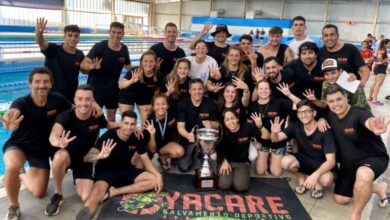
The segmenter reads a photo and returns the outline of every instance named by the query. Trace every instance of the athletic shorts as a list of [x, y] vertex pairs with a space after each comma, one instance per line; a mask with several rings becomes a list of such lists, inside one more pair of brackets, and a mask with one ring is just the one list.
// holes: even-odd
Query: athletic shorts
[[71, 163], [69, 169], [71, 169], [73, 173], [73, 176], [74, 184], [76, 179], [87, 179], [94, 180], [93, 173], [93, 164], [91, 163]]
[[378, 64], [380, 65], [375, 65], [374, 69], [373, 71], [375, 75], [382, 74], [386, 74], [387, 66], [389, 65], [385, 64]]
[[102, 171], [95, 174], [95, 181], [103, 181], [107, 182], [109, 186], [120, 187], [121, 187], [133, 184], [135, 179], [142, 173], [146, 171], [134, 167], [129, 169], [123, 170]]
[[318, 169], [324, 162], [325, 161], [314, 160], [311, 158], [303, 154], [298, 152], [299, 153], [293, 153], [292, 156], [293, 156], [297, 159], [299, 163], [299, 167], [298, 171], [305, 174], [310, 175]]
[[117, 109], [118, 107], [119, 92], [117, 90], [113, 89], [115, 91], [109, 91], [111, 92], [106, 91], [94, 92], [95, 101], [98, 103], [101, 108], [106, 107], [106, 109]]
[[120, 93], [119, 98], [119, 102], [120, 104], [133, 105], [135, 104], [140, 105], [151, 105], [151, 101], [152, 97], [147, 97], [141, 93], [136, 94], [134, 93]]
[[341, 167], [337, 174], [334, 192], [336, 194], [348, 197], [353, 197], [353, 189], [355, 182], [357, 169], [362, 166], [365, 166], [369, 168], [373, 171], [375, 175], [374, 180], [380, 176], [387, 168], [389, 161], [389, 157], [370, 157], [362, 160], [354, 164], [357, 164], [349, 169], [344, 169]]
[[284, 147], [276, 148], [276, 149], [263, 146], [261, 146], [260, 151], [262, 152], [266, 152], [274, 154], [274, 155], [278, 155], [282, 156], [284, 155], [286, 151], [286, 147]]
[[28, 162], [30, 167], [33, 167], [45, 169], [50, 169], [49, 156], [50, 155], [37, 155], [29, 153], [21, 148], [15, 145], [7, 145], [9, 146], [4, 146], [3, 152], [5, 153], [7, 151], [13, 150], [17, 150], [21, 151], [25, 155], [26, 159]]

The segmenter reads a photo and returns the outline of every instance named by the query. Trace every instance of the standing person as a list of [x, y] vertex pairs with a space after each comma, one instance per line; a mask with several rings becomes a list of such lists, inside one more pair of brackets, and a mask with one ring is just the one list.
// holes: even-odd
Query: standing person
[[164, 30], [165, 40], [152, 46], [151, 46], [150, 50], [154, 51], [158, 58], [158, 70], [161, 72], [162, 76], [158, 76], [162, 78], [167, 75], [171, 72], [176, 61], [179, 58], [185, 57], [185, 53], [183, 49], [176, 45], [176, 40], [178, 33], [178, 29], [176, 23], [168, 22], [165, 26]]
[[151, 50], [147, 50], [141, 55], [140, 62], [140, 67], [129, 70], [125, 76], [120, 80], [119, 85], [120, 92], [119, 95], [119, 108], [121, 113], [129, 110], [134, 111], [134, 104], [137, 104], [138, 111], [141, 117], [141, 124], [142, 126], [150, 112], [152, 96], [159, 90], [159, 85], [157, 67], [157, 57], [155, 53]]
[[[52, 153], [52, 148], [49, 142], [49, 135], [56, 116], [60, 113], [71, 108], [71, 104], [65, 97], [58, 93], [50, 91], [53, 81], [53, 77], [51, 71], [45, 67], [40, 67], [32, 70], [29, 76], [29, 85], [31, 89], [31, 93], [15, 100], [8, 111], [2, 118], [4, 128], [13, 130], [11, 136], [3, 146], [3, 158], [5, 166], [4, 185], [8, 199], [9, 207], [5, 219], [18, 219], [20, 215], [20, 205], [18, 200], [19, 190], [22, 181], [28, 191], [30, 191], [34, 197], [41, 198], [45, 196], [47, 189], [50, 169], [49, 158]], [[24, 169], [24, 163], [28, 160], [30, 168], [27, 173]]]
[[191, 167], [193, 163], [194, 159], [193, 153], [197, 145], [195, 137], [195, 129], [203, 127], [208, 128], [218, 128], [218, 120], [217, 105], [210, 99], [204, 96], [204, 84], [202, 80], [195, 78], [190, 81], [190, 85], [189, 90], [190, 96], [183, 99], [178, 103], [177, 116], [177, 129], [180, 136], [179, 139], [179, 144], [184, 147], [185, 153], [184, 157], [180, 160], [178, 166], [179, 170], [183, 172], [187, 172]]
[[298, 177], [298, 186], [295, 187], [295, 192], [300, 195], [305, 193], [307, 189], [312, 190], [310, 196], [315, 199], [319, 199], [323, 197], [324, 193], [324, 187], [328, 187], [333, 183], [334, 177], [332, 170], [336, 164], [336, 144], [332, 133], [328, 130], [324, 132], [320, 132], [318, 128], [318, 123], [315, 119], [317, 113], [314, 104], [310, 101], [306, 99], [301, 101], [297, 105], [297, 114], [299, 121], [292, 124], [283, 130], [281, 126], [283, 122], [276, 118], [274, 122], [271, 122], [271, 140], [274, 142], [295, 138], [298, 144], [298, 152], [284, 156], [281, 162], [283, 169]]
[[58, 149], [53, 156], [52, 165], [52, 172], [54, 179], [54, 194], [45, 210], [45, 215], [52, 216], [58, 214], [60, 206], [64, 202], [62, 187], [63, 180], [68, 169], [72, 169], [73, 177], [77, 193], [83, 203], [88, 197], [92, 190], [93, 182], [92, 169], [92, 164], [83, 162], [83, 158], [94, 145], [98, 137], [100, 128], [115, 127], [117, 123], [107, 123], [103, 113], [99, 118], [94, 117], [92, 108], [94, 100], [91, 85], [80, 85], [76, 90], [74, 99], [75, 107], [74, 109], [63, 112], [59, 114], [51, 131], [49, 139], [52, 146]]
[[379, 182], [373, 183], [373, 181], [381, 175], [388, 168], [389, 158], [385, 146], [380, 135], [386, 132], [390, 121], [385, 121], [384, 118], [374, 117], [370, 111], [354, 107], [348, 104], [347, 96], [344, 90], [336, 85], [332, 85], [327, 88], [325, 96], [330, 110], [328, 114], [327, 119], [333, 131], [338, 147], [338, 160], [341, 164], [337, 175], [334, 192], [334, 198], [337, 203], [342, 204], [349, 204], [353, 199], [353, 209], [350, 219], [355, 220], [360, 219], [362, 211], [371, 197], [372, 193], [377, 194], [379, 198], [378, 205], [381, 207], [386, 207], [388, 203], [388, 197], [386, 196], [387, 182]]
[[379, 46], [382, 40], [385, 39], [385, 35], [384, 34], [380, 34], [379, 39], [375, 42], [374, 51], [374, 56], [376, 57], [378, 49], [379, 49]]
[[287, 43], [288, 45], [292, 50], [294, 54], [294, 58], [296, 59], [299, 58], [299, 47], [305, 42], [313, 42], [306, 33], [306, 19], [302, 16], [298, 16], [294, 17], [292, 21], [293, 21], [292, 26], [291, 28], [294, 36], [294, 38], [288, 42]]
[[262, 28], [260, 32], [260, 44], [263, 44], [264, 42], [264, 37], [266, 33], [264, 29]]
[[[218, 24], [214, 32], [210, 34], [216, 39], [212, 42], [208, 42], [207, 44], [208, 50], [208, 55], [214, 58], [218, 64], [220, 66], [224, 60], [230, 46], [226, 43], [227, 37], [228, 39], [231, 35], [228, 30], [227, 26], [224, 24]], [[204, 24], [204, 26], [199, 35], [195, 37], [195, 38], [191, 43], [189, 47], [192, 51], [195, 47], [195, 42], [196, 42], [201, 39], [212, 29], [213, 25], [209, 24]]]
[[[253, 40], [252, 36], [248, 35], [242, 35], [239, 39], [239, 44], [244, 54], [243, 62], [248, 68], [249, 73], [252, 73], [252, 69], [253, 70], [257, 68], [263, 68], [264, 60], [264, 58], [262, 54], [255, 51], [253, 47]], [[255, 85], [248, 85], [252, 88], [251, 90], [252, 92]], [[253, 75], [252, 78], [254, 78]]]
[[373, 51], [372, 50], [369, 46], [368, 41], [364, 40], [361, 44], [361, 49], [359, 49], [359, 51], [363, 59], [370, 71], [372, 70], [372, 66], [374, 59]]
[[210, 75], [211, 70], [218, 68], [218, 64], [217, 63], [213, 57], [207, 55], [208, 51], [207, 44], [207, 42], [201, 39], [194, 43], [194, 46], [195, 54], [196, 55], [187, 57], [185, 58], [191, 61], [191, 67], [190, 71], [188, 75], [191, 79], [195, 78], [199, 78], [206, 83]]
[[[133, 193], [141, 193], [154, 190], [158, 193], [163, 189], [163, 180], [161, 175], [150, 160], [147, 153], [146, 144], [147, 141], [143, 138], [138, 139], [135, 134], [137, 117], [136, 113], [129, 111], [122, 112], [122, 114], [119, 128], [109, 130], [101, 136], [97, 142], [95, 147], [91, 149], [84, 158], [84, 161], [96, 164], [95, 182], [91, 194], [85, 202], [84, 206], [76, 216], [76, 220], [89, 220], [97, 210], [99, 203], [117, 195]], [[138, 169], [131, 164], [132, 157], [137, 152], [145, 166], [146, 170]]]
[[257, 27], [255, 33], [255, 41], [256, 39], [255, 43], [259, 44], [260, 42], [259, 43], [260, 35], [260, 31]]
[[379, 91], [385, 79], [388, 66], [389, 62], [389, 59], [387, 53], [387, 49], [390, 48], [390, 39], [383, 39], [380, 44], [378, 49], [375, 63], [374, 68], [375, 80], [373, 84], [371, 86], [369, 92], [369, 101], [372, 101], [373, 104], [381, 106], [385, 104], [384, 103], [378, 100], [378, 97]]
[[281, 43], [282, 38], [283, 34], [283, 30], [282, 28], [277, 26], [274, 26], [269, 29], [268, 36], [268, 40], [269, 42], [260, 48], [259, 52], [263, 55], [264, 59], [266, 59], [271, 56], [276, 57], [280, 66], [284, 66], [286, 65], [294, 59], [294, 54], [292, 50], [288, 46], [288, 45]]
[[122, 41], [124, 34], [124, 25], [119, 22], [112, 22], [110, 25], [109, 36], [110, 36], [109, 40], [105, 40], [95, 44], [85, 58], [81, 64], [81, 68], [83, 72], [88, 73], [88, 84], [92, 85], [93, 89], [93, 93], [96, 101], [101, 107], [105, 106], [107, 111], [107, 120], [114, 122], [116, 110], [118, 107], [119, 92], [118, 81], [123, 68], [124, 66], [128, 71], [131, 66], [128, 49], [126, 45], [120, 42]]
[[326, 24], [322, 29], [322, 38], [324, 43], [324, 47], [320, 48], [318, 55], [321, 62], [326, 59], [329, 58], [335, 59], [340, 64], [342, 69], [349, 73], [354, 73], [360, 81], [360, 85], [364, 86], [369, 78], [370, 72], [368, 68], [358, 50], [353, 44], [339, 42], [339, 34], [337, 26], [330, 24]]
[[224, 133], [220, 143], [217, 147], [217, 154], [219, 158], [219, 172], [218, 185], [220, 189], [225, 190], [233, 188], [239, 192], [243, 192], [247, 191], [250, 185], [250, 162], [248, 158], [249, 154], [249, 148], [252, 137], [259, 141], [260, 141], [261, 132], [260, 131], [262, 126], [261, 121], [258, 115], [253, 115], [251, 120], [254, 120], [256, 125], [246, 122], [239, 122], [239, 117], [237, 113], [231, 109], [227, 109], [222, 113], [222, 117], [224, 126]]
[[45, 57], [45, 66], [51, 70], [53, 74], [53, 86], [51, 91], [55, 91], [60, 93], [66, 97], [72, 103], [78, 83], [78, 78], [80, 69], [80, 65], [84, 58], [84, 53], [80, 50], [76, 48], [80, 40], [80, 28], [76, 25], [69, 25], [64, 27], [64, 43], [60, 45], [54, 43], [50, 43], [46, 41], [43, 35], [48, 21], [43, 18], [38, 18], [36, 24], [36, 34], [35, 36], [36, 42], [39, 46], [42, 53]]

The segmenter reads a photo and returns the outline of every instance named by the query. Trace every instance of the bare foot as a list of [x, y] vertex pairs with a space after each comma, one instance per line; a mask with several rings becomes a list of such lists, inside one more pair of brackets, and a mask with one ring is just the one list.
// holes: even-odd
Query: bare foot
[[389, 199], [387, 196], [387, 188], [388, 184], [385, 182], [381, 182], [374, 184], [375, 192], [378, 196], [379, 197], [378, 206], [384, 208], [382, 207], [386, 207], [388, 203], [388, 199]]

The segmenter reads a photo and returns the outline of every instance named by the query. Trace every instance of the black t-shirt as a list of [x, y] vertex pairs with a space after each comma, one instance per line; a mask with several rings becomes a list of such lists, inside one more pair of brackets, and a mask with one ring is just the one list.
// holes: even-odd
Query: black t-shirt
[[183, 49], [177, 46], [176, 50], [175, 51], [171, 51], [165, 48], [163, 44], [163, 42], [161, 42], [154, 45], [149, 49], [153, 51], [154, 51], [159, 58], [163, 59], [163, 62], [161, 63], [159, 71], [165, 76], [169, 74], [172, 70], [177, 59], [180, 58], [185, 57], [185, 53]]
[[198, 107], [194, 106], [192, 102], [190, 97], [185, 97], [178, 103], [177, 118], [177, 122], [185, 122], [185, 127], [188, 132], [190, 132], [194, 126], [198, 126], [199, 128], [203, 127], [202, 122], [206, 120], [213, 121], [218, 121], [218, 116], [217, 105], [210, 99], [204, 96], [201, 103]]
[[298, 145], [299, 153], [303, 154], [312, 159], [321, 162], [326, 162], [326, 154], [332, 153], [336, 153], [337, 148], [334, 137], [330, 130], [324, 132], [320, 132], [317, 128], [311, 135], [307, 135], [301, 122], [295, 122], [294, 124], [290, 125], [283, 131], [289, 139], [296, 138]]
[[[157, 79], [158, 78], [154, 76], [150, 77], [146, 77], [144, 74], [143, 78], [144, 82], [141, 82], [140, 80], [126, 88], [120, 90], [120, 95], [130, 95], [137, 96], [137, 100], [144, 100], [144, 102], [148, 102], [150, 103], [152, 98], [155, 93], [159, 88], [159, 83]], [[124, 77], [125, 79], [130, 80], [132, 76], [132, 72], [137, 68], [132, 68], [132, 69], [128, 71]]]
[[157, 119], [157, 118], [154, 112], [148, 115], [147, 121], [152, 121], [155, 128], [156, 132], [155, 136], [156, 146], [158, 150], [160, 149], [167, 144], [172, 141], [174, 141], [174, 137], [176, 133], [177, 129], [176, 124], [176, 119], [175, 115], [172, 114], [172, 112], [168, 111], [167, 115], [168, 116], [161, 120]]
[[335, 52], [331, 52], [327, 51], [326, 47], [324, 47], [320, 48], [318, 55], [319, 59], [322, 64], [322, 61], [328, 58], [331, 58], [336, 59], [342, 69], [349, 73], [354, 73], [360, 81], [360, 76], [358, 72], [359, 68], [365, 65], [366, 65], [363, 58], [358, 50], [354, 45], [346, 43], [344, 43], [344, 45], [339, 51]]
[[81, 63], [85, 56], [82, 51], [77, 49], [75, 54], [71, 54], [67, 52], [63, 49], [63, 45], [58, 45], [53, 43], [49, 43], [48, 47], [45, 51], [41, 51], [45, 58], [45, 66], [49, 68], [52, 72], [54, 78], [53, 83], [52, 91], [56, 91], [60, 93], [66, 97], [72, 103], [78, 83], [78, 77]]
[[70, 153], [71, 157], [75, 157], [77, 158], [71, 158], [72, 163], [76, 162], [82, 162], [82, 159], [88, 152], [94, 146], [99, 134], [99, 128], [107, 128], [107, 122], [103, 114], [98, 119], [92, 116], [85, 120], [81, 120], [77, 117], [74, 109], [60, 113], [56, 118], [55, 122], [59, 124], [63, 127], [66, 132], [70, 131], [70, 137], [76, 136], [76, 139], [69, 143], [66, 149]]
[[286, 49], [287, 51], [288, 45], [284, 44], [280, 44], [279, 48], [278, 49], [278, 53], [277, 51], [276, 57], [278, 60], [280, 65], [283, 66], [284, 66], [285, 54]]
[[49, 142], [49, 136], [56, 117], [60, 113], [71, 108], [71, 104], [65, 97], [58, 93], [54, 92], [50, 92], [48, 95], [47, 103], [42, 107], [37, 106], [33, 101], [30, 94], [17, 99], [12, 103], [10, 108], [18, 109], [24, 117], [16, 131], [12, 132], [11, 136], [4, 146], [15, 145], [21, 148], [29, 154], [36, 155], [49, 155], [52, 148]]
[[289, 88], [291, 93], [296, 94], [297, 94], [296, 90], [297, 88], [296, 77], [294, 71], [293, 71], [289, 68], [281, 70], [280, 74], [282, 75], [281, 81], [280, 82], [275, 84], [270, 80], [268, 80], [270, 83], [272, 95], [274, 98], [278, 98], [289, 99], [284, 94], [277, 89], [279, 83], [284, 83], [288, 84]]
[[338, 158], [342, 168], [346, 168], [350, 166], [356, 165], [357, 162], [368, 157], [380, 156], [384, 156], [388, 157], [385, 146], [380, 136], [377, 136], [365, 127], [365, 121], [373, 116], [371, 112], [360, 108], [351, 106], [351, 107], [347, 114], [340, 120], [333, 112], [329, 112], [327, 118], [333, 132], [338, 145]]
[[[269, 131], [271, 131], [271, 125], [270, 120], [275, 121], [274, 120], [278, 115], [281, 121], [283, 118], [286, 122], [287, 117], [293, 108], [293, 104], [290, 100], [284, 99], [275, 98], [271, 98], [271, 100], [266, 104], [261, 104], [261, 105], [257, 102], [252, 102], [248, 110], [248, 118], [250, 119], [251, 114], [255, 112], [262, 116], [262, 122], [264, 127]], [[270, 139], [261, 139], [261, 142], [264, 147], [268, 147], [276, 149], [278, 148], [285, 147], [286, 141], [277, 142], [273, 144]], [[284, 121], [281, 127], [284, 127], [285, 123]]]
[[124, 65], [129, 65], [130, 63], [129, 52], [127, 46], [121, 43], [122, 47], [119, 51], [115, 51], [109, 48], [108, 44], [108, 40], [105, 40], [95, 44], [87, 55], [90, 59], [97, 58], [102, 59], [101, 68], [97, 70], [90, 70], [88, 77], [88, 84], [92, 84], [95, 93], [99, 93], [110, 91], [112, 91], [114, 87], [118, 91], [118, 81]]
[[113, 139], [113, 142], [117, 144], [113, 149], [108, 157], [104, 159], [98, 161], [96, 168], [96, 172], [107, 171], [122, 170], [126, 170], [134, 167], [133, 166], [131, 161], [133, 156], [136, 152], [140, 155], [147, 152], [147, 144], [149, 140], [142, 138], [138, 139], [135, 135], [136, 134], [132, 134], [127, 141], [123, 141], [118, 137], [117, 132], [118, 128], [114, 128], [116, 129], [111, 129], [104, 133], [98, 140], [96, 146], [97, 149], [101, 150], [103, 143], [103, 141], [107, 141], [109, 139]]
[[321, 99], [322, 85], [323, 81], [325, 80], [324, 75], [321, 71], [321, 62], [317, 61], [317, 63], [313, 70], [310, 71], [305, 68], [303, 64], [300, 60], [294, 60], [288, 64], [284, 69], [284, 70], [289, 69], [294, 72], [296, 83], [297, 84], [295, 88], [294, 95], [302, 99], [306, 98], [302, 95], [307, 89], [314, 90], [316, 98], [320, 100]]
[[240, 100], [235, 103], [234, 103], [232, 107], [225, 107], [225, 105], [218, 109], [221, 119], [222, 121], [222, 113], [227, 109], [231, 109], [239, 115], [239, 120], [240, 122], [244, 122], [247, 121], [247, 108], [243, 106], [241, 100]]
[[[178, 87], [179, 93], [178, 97], [175, 97], [172, 95], [169, 96], [169, 110], [175, 115], [177, 115], [177, 105], [179, 101], [185, 97], [188, 97], [189, 95], [189, 84], [191, 79], [188, 76], [185, 81], [182, 83], [179, 82], [179, 86]], [[167, 91], [166, 84], [168, 80], [166, 75], [160, 85], [160, 92], [162, 93], [166, 93]]]
[[220, 66], [221, 66], [226, 56], [229, 49], [230, 45], [227, 44], [227, 46], [223, 48], [219, 47], [215, 45], [215, 42], [207, 42], [208, 54], [209, 56], [213, 57], [216, 61], [219, 67]]
[[[262, 54], [257, 52], [255, 52], [257, 55], [257, 67], [262, 68], [263, 68], [264, 62], [264, 58]], [[247, 58], [243, 60], [243, 63], [248, 67], [248, 71], [250, 77], [252, 73], [252, 68], [250, 60], [246, 57], [244, 58]], [[251, 81], [251, 82], [248, 86], [251, 92], [252, 92], [256, 85], [252, 78]]]
[[260, 141], [261, 134], [258, 128], [257, 128], [252, 124], [245, 122], [240, 124], [240, 129], [236, 132], [225, 131], [221, 142], [218, 146], [218, 152], [222, 154], [226, 158], [228, 162], [248, 162], [249, 150], [250, 142], [252, 137]]

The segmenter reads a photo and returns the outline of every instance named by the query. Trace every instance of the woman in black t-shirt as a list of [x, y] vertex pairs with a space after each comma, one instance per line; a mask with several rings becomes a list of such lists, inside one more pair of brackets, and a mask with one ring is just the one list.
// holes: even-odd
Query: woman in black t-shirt
[[[218, 184], [221, 189], [228, 189], [233, 188], [240, 192], [247, 191], [249, 187], [250, 173], [249, 149], [251, 138], [255, 138], [259, 141], [261, 135], [259, 129], [252, 124], [246, 122], [240, 123], [239, 122], [238, 114], [231, 109], [226, 109], [223, 113], [224, 134], [220, 144], [218, 145], [217, 150], [219, 166], [219, 180]], [[256, 118], [254, 118], [257, 122]]]
[[159, 88], [158, 77], [157, 79], [158, 74], [156, 70], [157, 62], [157, 57], [155, 53], [150, 50], [146, 50], [142, 55], [140, 59], [140, 67], [131, 69], [124, 77], [119, 84], [120, 91], [119, 102], [119, 108], [121, 112], [134, 109], [134, 105], [136, 102], [141, 118], [141, 125], [145, 122], [146, 118], [150, 111], [151, 105], [151, 100], [153, 96]]
[[[246, 113], [249, 102], [250, 94], [248, 86], [246, 83], [241, 80], [237, 78], [236, 78], [231, 82], [226, 83], [222, 93], [219, 98], [217, 103], [218, 105], [218, 111], [221, 115], [225, 109], [233, 109], [239, 116], [240, 123], [246, 121], [247, 115]], [[240, 100], [238, 96], [238, 89], [244, 90], [243, 91], [243, 95]]]

